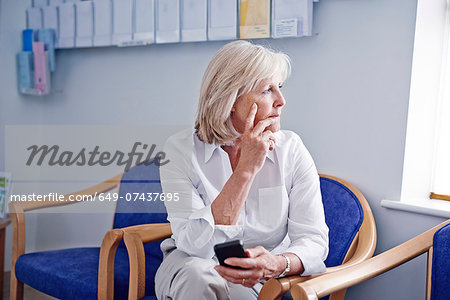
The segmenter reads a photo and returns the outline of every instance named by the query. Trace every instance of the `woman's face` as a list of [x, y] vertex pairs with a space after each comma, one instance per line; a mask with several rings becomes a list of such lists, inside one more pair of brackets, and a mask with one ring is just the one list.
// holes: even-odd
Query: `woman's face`
[[263, 119], [272, 118], [274, 123], [265, 129], [274, 132], [280, 130], [280, 117], [282, 109], [286, 102], [280, 90], [282, 84], [281, 79], [282, 79], [281, 75], [276, 75], [272, 77], [261, 81], [258, 86], [256, 86], [255, 90], [238, 97], [233, 106], [231, 118], [235, 129], [240, 133], [243, 133], [245, 128], [245, 122], [248, 116], [251, 107], [253, 103], [257, 103], [257, 112], [254, 121], [254, 126]]

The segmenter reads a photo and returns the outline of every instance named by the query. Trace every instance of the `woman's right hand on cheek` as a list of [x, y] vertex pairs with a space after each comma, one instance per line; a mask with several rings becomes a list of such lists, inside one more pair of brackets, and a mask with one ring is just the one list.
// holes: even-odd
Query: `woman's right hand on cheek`
[[273, 123], [274, 119], [265, 119], [260, 121], [253, 127], [255, 117], [257, 110], [257, 105], [254, 103], [251, 108], [246, 120], [245, 129], [240, 138], [240, 156], [237, 169], [246, 172], [250, 172], [250, 174], [255, 175], [263, 166], [267, 152], [272, 149], [275, 142], [275, 138], [272, 132], [268, 130], [264, 130]]

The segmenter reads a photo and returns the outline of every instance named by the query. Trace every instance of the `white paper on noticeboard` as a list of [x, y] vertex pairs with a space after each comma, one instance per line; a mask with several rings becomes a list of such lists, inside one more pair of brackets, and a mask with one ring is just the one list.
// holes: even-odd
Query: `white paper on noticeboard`
[[59, 36], [58, 23], [58, 18], [57, 7], [52, 5], [52, 6], [43, 7], [42, 9], [43, 21], [43, 28], [50, 28], [55, 30], [55, 48], [59, 48], [58, 40]]
[[58, 5], [62, 3], [64, 3], [64, 1], [62, 0], [49, 0], [48, 4], [50, 5], [48, 6], [54, 6]]
[[58, 9], [59, 29], [59, 48], [73, 48], [75, 45], [75, 8], [73, 3], [66, 3], [58, 5]]
[[181, 15], [181, 25], [182, 29], [181, 34], [181, 39], [183, 42], [198, 41], [205, 41], [207, 38], [206, 30], [207, 22], [207, 0], [182, 0]]
[[312, 22], [313, 0], [272, 0], [272, 37], [275, 38], [289, 37], [310, 36], [312, 35]]
[[156, 0], [156, 22], [157, 26], [156, 31], [156, 43], [165, 43], [180, 42], [180, 22], [179, 13], [180, 9], [178, 0]]
[[27, 11], [27, 28], [30, 29], [36, 30], [42, 28], [42, 13], [40, 8], [28, 8]]
[[42, 7], [43, 21], [43, 28], [51, 28], [55, 29], [56, 33], [58, 30], [58, 22], [57, 7], [55, 6], [48, 6], [43, 8]]
[[76, 34], [75, 47], [93, 47], [93, 6], [92, 1], [81, 1], [76, 3], [75, 2], [76, 14]]
[[135, 30], [133, 36], [133, 40], [138, 41], [144, 41], [147, 43], [154, 43], [155, 30], [154, 29], [154, 12], [155, 14], [154, 7], [154, 0], [135, 0]]
[[112, 4], [110, 0], [96, 0], [93, 2], [94, 10], [94, 31], [93, 46], [108, 46], [112, 45]]
[[221, 0], [209, 0], [208, 23], [208, 40], [224, 40], [235, 39], [237, 36], [237, 1]]
[[46, 0], [32, 0], [32, 7], [40, 8], [44, 7], [48, 5], [48, 1]]
[[113, 44], [117, 45], [122, 43], [132, 41], [132, 4], [133, 6], [132, 0], [113, 0]]

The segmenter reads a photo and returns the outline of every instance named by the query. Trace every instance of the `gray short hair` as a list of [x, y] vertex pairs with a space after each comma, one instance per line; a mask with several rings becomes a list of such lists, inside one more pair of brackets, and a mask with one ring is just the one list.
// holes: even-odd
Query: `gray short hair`
[[290, 58], [284, 53], [276, 52], [263, 46], [253, 44], [247, 41], [239, 40], [227, 44], [220, 49], [211, 60], [206, 70], [202, 80], [197, 116], [195, 123], [195, 127], [198, 138], [202, 141], [210, 144], [215, 143], [219, 145], [223, 145], [231, 142], [240, 135], [234, 128], [230, 117], [232, 108], [236, 99], [240, 96], [251, 91], [259, 84], [261, 80], [267, 79], [277, 74], [281, 74], [283, 82], [289, 77], [291, 70]]

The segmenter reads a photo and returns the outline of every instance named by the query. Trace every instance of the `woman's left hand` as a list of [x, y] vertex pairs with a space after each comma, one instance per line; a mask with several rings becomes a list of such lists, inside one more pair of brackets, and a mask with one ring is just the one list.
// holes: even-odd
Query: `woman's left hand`
[[241, 284], [247, 287], [251, 287], [265, 279], [269, 279], [280, 275], [286, 267], [286, 261], [284, 257], [275, 255], [271, 253], [261, 246], [245, 250], [249, 258], [243, 258], [231, 257], [226, 259], [225, 263], [229, 265], [242, 268], [240, 270], [219, 265], [215, 266], [215, 270], [224, 278], [229, 281], [236, 284]]

